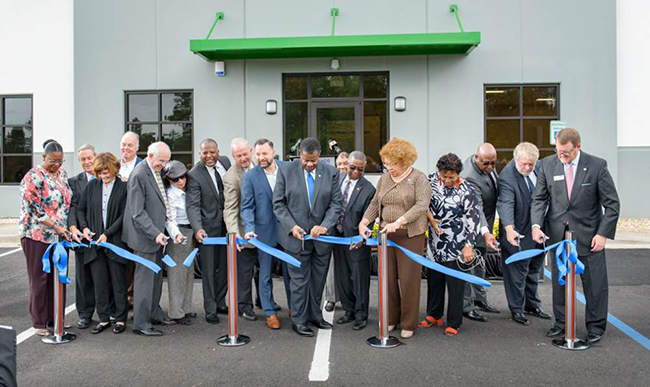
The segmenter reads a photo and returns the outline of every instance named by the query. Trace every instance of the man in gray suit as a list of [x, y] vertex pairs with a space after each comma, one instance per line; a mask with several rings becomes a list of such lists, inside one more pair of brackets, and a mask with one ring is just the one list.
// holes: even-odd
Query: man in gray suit
[[[466, 160], [460, 176], [469, 182], [474, 189], [476, 195], [483, 209], [480, 214], [480, 233], [484, 238], [477, 239], [476, 249], [480, 252], [482, 257], [486, 258], [488, 247], [496, 250], [496, 240], [492, 233], [495, 217], [498, 192], [497, 180], [498, 176], [495, 170], [497, 159], [497, 151], [491, 143], [483, 143], [478, 147], [477, 152]], [[499, 310], [490, 305], [487, 299], [486, 289], [482, 286], [466, 283], [465, 289], [463, 313], [465, 317], [475, 321], [486, 322], [487, 318], [476, 311], [477, 307], [486, 312], [499, 314]], [[481, 278], [485, 278], [485, 268], [477, 264], [471, 273]]]
[[[600, 341], [606, 329], [608, 308], [608, 285], [605, 254], [604, 250], [607, 238], [614, 238], [619, 215], [620, 203], [614, 182], [608, 170], [606, 161], [581, 151], [581, 142], [579, 132], [572, 128], [564, 128], [557, 136], [556, 150], [557, 156], [548, 156], [542, 160], [532, 203], [531, 216], [533, 239], [541, 244], [545, 236], [540, 227], [544, 224], [551, 244], [564, 239], [566, 230], [571, 230], [577, 242], [577, 250], [580, 260], [585, 266], [585, 273], [581, 276], [586, 302], [585, 320], [588, 333], [587, 340], [592, 343]], [[564, 333], [565, 315], [565, 291], [557, 282], [558, 270], [553, 259], [553, 313], [555, 317], [555, 325], [547, 332], [547, 337], [559, 337]]]
[[[186, 193], [187, 213], [192, 229], [198, 242], [202, 244], [204, 237], [220, 237], [225, 235], [226, 229], [223, 217], [224, 203], [224, 188], [218, 161], [220, 160], [218, 145], [214, 139], [204, 139], [200, 145], [200, 161], [188, 173]], [[199, 248], [199, 261], [201, 266], [204, 304], [204, 308], [207, 323], [216, 324], [220, 321], [216, 313], [228, 313], [225, 301], [227, 290], [227, 259], [225, 246], [210, 246], [201, 244]]]
[[500, 217], [500, 223], [501, 257], [503, 261], [503, 280], [508, 306], [512, 314], [513, 321], [526, 326], [531, 325], [524, 312], [543, 319], [551, 319], [550, 315], [541, 309], [541, 300], [537, 291], [540, 272], [543, 266], [544, 254], [506, 265], [504, 261], [517, 252], [541, 247], [532, 240], [532, 235], [527, 231], [531, 229], [530, 212], [533, 192], [539, 171], [538, 163], [539, 151], [536, 146], [528, 142], [522, 142], [514, 149], [514, 158], [501, 172], [498, 179], [499, 193], [497, 207]]
[[274, 212], [280, 223], [278, 230], [278, 240], [288, 253], [301, 262], [301, 268], [290, 266], [292, 327], [299, 335], [310, 337], [315, 334], [306, 324], [312, 325], [320, 329], [331, 329], [332, 325], [323, 319], [320, 307], [332, 246], [324, 243], [308, 241], [304, 241], [304, 234], [308, 233], [315, 238], [333, 232], [341, 209], [341, 195], [338, 170], [332, 166], [319, 162], [321, 147], [319, 141], [313, 138], [307, 138], [300, 144], [300, 159], [284, 165], [280, 167], [273, 197]]
[[[163, 142], [155, 142], [148, 147], [147, 158], [135, 167], [128, 180], [128, 192], [123, 224], [123, 241], [138, 255], [161, 266], [163, 247], [167, 242], [167, 238], [164, 234], [166, 221], [170, 216], [166, 193], [160, 173], [172, 156], [169, 147]], [[162, 332], [153, 328], [154, 324], [172, 325], [176, 322], [166, 320], [159, 304], [161, 296], [163, 280], [161, 271], [157, 274], [146, 267], [141, 265], [136, 265], [134, 281], [134, 301], [133, 332], [140, 335], [149, 336], [162, 336]]]

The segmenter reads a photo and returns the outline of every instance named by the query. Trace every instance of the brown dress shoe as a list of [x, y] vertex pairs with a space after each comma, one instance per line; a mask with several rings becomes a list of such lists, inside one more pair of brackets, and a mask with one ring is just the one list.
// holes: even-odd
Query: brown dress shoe
[[271, 329], [275, 330], [280, 329], [280, 322], [278, 319], [276, 314], [272, 314], [266, 318], [266, 323], [268, 328]]

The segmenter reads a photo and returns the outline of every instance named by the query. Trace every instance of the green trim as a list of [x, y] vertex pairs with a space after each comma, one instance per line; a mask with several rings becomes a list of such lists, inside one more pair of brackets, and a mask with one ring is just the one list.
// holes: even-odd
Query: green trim
[[190, 40], [190, 51], [209, 61], [261, 59], [300, 58], [376, 56], [421, 55], [458, 55], [469, 54], [481, 41], [480, 32], [462, 32], [458, 33], [435, 33], [368, 35], [294, 37], [254, 38]]
[[464, 32], [458, 13], [458, 5], [456, 4], [451, 4], [449, 7], [449, 11], [455, 15], [457, 22], [461, 32]]
[[222, 12], [217, 12], [215, 20], [206, 38], [204, 39], [206, 40], [210, 39], [210, 37], [219, 20], [223, 20], [224, 18], [224, 13]]
[[339, 9], [337, 8], [333, 8], [331, 9], [332, 23], [332, 29], [331, 36], [334, 36], [335, 34], [335, 21], [337, 16], [339, 16]]

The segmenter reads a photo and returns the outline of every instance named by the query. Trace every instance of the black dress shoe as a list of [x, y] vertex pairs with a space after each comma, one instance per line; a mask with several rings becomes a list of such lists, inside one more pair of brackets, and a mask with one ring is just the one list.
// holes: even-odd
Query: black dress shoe
[[602, 340], [602, 334], [592, 333], [588, 333], [587, 338], [587, 342], [592, 343], [596, 343]]
[[125, 324], [115, 324], [113, 328], [113, 333], [118, 334], [119, 334], [125, 331]]
[[116, 316], [115, 318], [112, 314], [109, 318], [109, 320], [111, 323], [115, 323], [117, 321], [116, 318]]
[[254, 306], [260, 309], [262, 309], [262, 305], [260, 299], [257, 299], [255, 302]]
[[282, 309], [281, 306], [276, 303], [275, 302], [273, 310], [277, 312], [281, 310]]
[[325, 310], [328, 312], [332, 312], [334, 310], [335, 304], [334, 302], [328, 301], [325, 306]]
[[319, 320], [321, 321], [307, 321], [307, 325], [311, 325], [317, 328], [325, 330], [329, 330], [333, 328], [333, 325], [323, 319]]
[[153, 328], [149, 328], [145, 330], [138, 330], [134, 329], [132, 333], [144, 336], [162, 336], [164, 332], [155, 329]]
[[152, 325], [161, 325], [165, 326], [176, 325], [177, 323], [177, 322], [173, 320], [164, 319], [162, 320], [153, 320], [151, 321]]
[[109, 328], [110, 328], [111, 324], [110, 322], [106, 323], [108, 324], [102, 325], [102, 323], [98, 323], [91, 331], [92, 334], [98, 334]]
[[190, 312], [185, 314], [185, 318], [188, 318], [193, 319], [197, 318], [197, 313], [193, 312]]
[[226, 306], [222, 307], [217, 307], [217, 313], [220, 314], [228, 314], [228, 307]]
[[542, 319], [546, 319], [549, 320], [553, 317], [550, 314], [542, 310], [541, 308], [537, 307], [537, 308], [529, 310], [527, 310], [523, 313], [526, 313]]
[[367, 325], [367, 319], [363, 319], [365, 320], [356, 320], [353, 325], [352, 329], [356, 331], [358, 331], [364, 329]]
[[177, 325], [191, 325], [193, 321], [186, 317], [181, 317], [183, 318], [175, 319], [171, 319], [176, 322]]
[[292, 324], [292, 329], [297, 333], [302, 336], [307, 337], [312, 337], [315, 335], [314, 334], [313, 330], [306, 325], [304, 324]]
[[485, 301], [476, 301], [475, 304], [479, 309], [485, 312], [490, 313], [500, 313], [500, 311], [492, 306], [489, 302]]
[[218, 314], [210, 314], [206, 316], [206, 321], [211, 324], [218, 324], [219, 322], [219, 317], [216, 315]]
[[529, 320], [525, 317], [523, 313], [514, 313], [513, 311], [512, 315], [512, 319], [516, 322], [523, 325], [527, 326], [531, 324], [530, 323]]
[[355, 317], [353, 313], [346, 313], [345, 315], [336, 320], [336, 323], [339, 324], [345, 324], [355, 321]]
[[549, 337], [553, 338], [554, 337], [560, 337], [565, 333], [565, 329], [560, 327], [554, 326], [547, 332], [546, 336]]
[[254, 311], [252, 310], [248, 310], [250, 311], [245, 311], [241, 313], [240, 312], [240, 316], [249, 321], [256, 321], [257, 319], [257, 317]]
[[464, 313], [462, 315], [471, 320], [482, 322], [487, 322], [488, 320], [487, 318], [476, 311], [474, 310], [472, 310], [472, 311]]
[[83, 317], [82, 319], [81, 317], [77, 323], [77, 327], [80, 329], [85, 329], [87, 328], [91, 325], [92, 321], [90, 318]]

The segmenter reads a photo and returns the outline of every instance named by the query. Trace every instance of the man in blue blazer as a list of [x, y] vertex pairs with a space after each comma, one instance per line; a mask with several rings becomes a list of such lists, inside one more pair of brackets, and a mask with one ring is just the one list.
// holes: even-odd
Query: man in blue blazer
[[[273, 247], [277, 246], [277, 233], [278, 221], [273, 211], [273, 193], [280, 165], [286, 162], [275, 160], [274, 143], [267, 139], [258, 139], [254, 145], [254, 149], [257, 166], [243, 176], [241, 194], [241, 215], [246, 240], [254, 237], [266, 244]], [[259, 250], [258, 257], [260, 267], [259, 272], [259, 291], [262, 308], [266, 316], [267, 327], [271, 329], [280, 329], [280, 323], [278, 319], [273, 296], [273, 283], [272, 276], [273, 256]], [[288, 305], [290, 306], [291, 296], [288, 271], [285, 263], [282, 264]]]
[[522, 142], [514, 149], [514, 158], [501, 172], [498, 178], [498, 183], [500, 190], [497, 205], [497, 210], [500, 216], [500, 228], [499, 232], [503, 265], [504, 286], [509, 308], [512, 314], [513, 321], [526, 326], [530, 324], [524, 312], [543, 319], [551, 319], [550, 315], [541, 309], [541, 300], [537, 292], [539, 275], [543, 265], [544, 254], [532, 258], [505, 265], [505, 260], [519, 251], [541, 248], [532, 238], [530, 214], [532, 200], [532, 196], [539, 172], [539, 150], [534, 144], [527, 142]]

